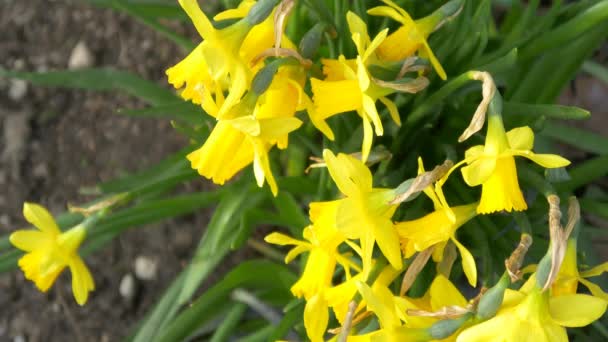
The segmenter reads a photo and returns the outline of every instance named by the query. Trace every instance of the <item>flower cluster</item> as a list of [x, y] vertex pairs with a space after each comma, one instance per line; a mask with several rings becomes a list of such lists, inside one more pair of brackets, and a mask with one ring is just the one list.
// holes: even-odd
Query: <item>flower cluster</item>
[[278, 188], [270, 166], [268, 153], [276, 145], [280, 150], [288, 147], [288, 136], [302, 125], [303, 121], [295, 116], [298, 112], [307, 111], [310, 122], [330, 140], [335, 140], [334, 132], [326, 120], [340, 114], [355, 112], [361, 117], [363, 125], [362, 160], [366, 162], [370, 153], [374, 135], [381, 136], [384, 132], [383, 120], [377, 108], [378, 101], [385, 106], [394, 122], [400, 126], [401, 120], [396, 105], [389, 95], [402, 92], [415, 93], [428, 86], [426, 60], [428, 60], [441, 78], [446, 79], [446, 74], [425, 39], [451, 14], [441, 9], [415, 22], [405, 11], [389, 0], [382, 1], [388, 6], [380, 6], [369, 10], [369, 15], [384, 16], [395, 20], [402, 26], [391, 34], [385, 29], [372, 38], [364, 21], [353, 12], [348, 12], [346, 19], [357, 54], [354, 59], [340, 55], [334, 59], [321, 58], [322, 69], [316, 68], [308, 58], [318, 46], [319, 27], [311, 29], [298, 48], [282, 33], [282, 21], [277, 19], [287, 14], [277, 0], [243, 1], [238, 8], [220, 13], [213, 18], [218, 22], [229, 21], [233, 23], [221, 29], [216, 29], [194, 0], [179, 0], [181, 5], [192, 20], [203, 40], [184, 60], [167, 70], [168, 78], [184, 99], [200, 105], [205, 112], [217, 119], [217, 124], [203, 146], [188, 155], [192, 167], [205, 177], [218, 184], [222, 184], [253, 162], [255, 178], [260, 187], [267, 181], [273, 194], [277, 194]]
[[[288, 136], [306, 122], [298, 112], [306, 112], [310, 123], [331, 141], [337, 137], [327, 121], [334, 116], [355, 112], [360, 118], [362, 129], [361, 150], [357, 157], [324, 149], [323, 162], [342, 196], [334, 201], [310, 203], [310, 225], [303, 229], [303, 240], [277, 232], [266, 236], [266, 242], [293, 247], [284, 260], [288, 263], [301, 254], [307, 256], [304, 271], [291, 290], [294, 296], [305, 298], [304, 323], [308, 337], [313, 341], [324, 341], [329, 332], [340, 335], [340, 340], [421, 341], [449, 338], [460, 341], [495, 340], [519, 341], [523, 334], [533, 336], [534, 340], [567, 340], [564, 327], [585, 325], [600, 317], [606, 309], [606, 299], [570, 265], [561, 268], [560, 249], [550, 249], [543, 272], [538, 271], [518, 290], [509, 289], [521, 278], [522, 249], [515, 251], [500, 282], [469, 302], [449, 279], [452, 264], [459, 253], [463, 271], [470, 286], [478, 286], [477, 266], [473, 255], [458, 239], [457, 230], [478, 215], [526, 210], [527, 205], [519, 185], [514, 156], [522, 156], [545, 168], [566, 167], [569, 161], [557, 155], [533, 153], [534, 133], [527, 125], [506, 131], [502, 119], [502, 99], [489, 74], [479, 72], [479, 79], [484, 81], [484, 100], [461, 141], [478, 131], [487, 122], [486, 144], [469, 147], [461, 161], [426, 171], [420, 157], [417, 177], [394, 188], [374, 188], [373, 175], [367, 165], [375, 136], [383, 136], [387, 123], [377, 105], [381, 103], [395, 125], [401, 125], [401, 115], [395, 102], [397, 93], [416, 93], [426, 88], [433, 72], [445, 81], [448, 76], [426, 41], [428, 37], [462, 9], [461, 1], [451, 1], [426, 17], [416, 20], [391, 0], [381, 0], [385, 4], [371, 9], [366, 13], [396, 21], [398, 27], [390, 33], [388, 28], [371, 35], [365, 21], [354, 12], [346, 12], [346, 21], [354, 49], [354, 56], [339, 55], [335, 58], [321, 58], [318, 66], [312, 60], [326, 26], [317, 25], [307, 33], [297, 48], [282, 32], [293, 1], [243, 1], [237, 9], [221, 13], [214, 18], [218, 23], [232, 19], [224, 28], [217, 30], [193, 0], [179, 0], [204, 40], [186, 59], [167, 71], [170, 83], [180, 90], [182, 97], [199, 105], [218, 122], [204, 145], [188, 156], [192, 167], [205, 177], [221, 185], [252, 162], [259, 187], [267, 181], [273, 194], [277, 195], [278, 187], [270, 167], [269, 152], [275, 145], [280, 149], [288, 147]], [[451, 207], [442, 187], [459, 167], [465, 183], [471, 187], [482, 186], [479, 201]], [[432, 201], [435, 210], [415, 220], [393, 222], [398, 207], [422, 192]], [[431, 258], [438, 265], [435, 278], [422, 298], [407, 295], [418, 274]], [[576, 283], [583, 280], [595, 292], [595, 296], [576, 294]], [[393, 292], [397, 278], [402, 275], [401, 290]], [[328, 330], [332, 321], [331, 312], [340, 326]], [[572, 315], [567, 306], [578, 306], [580, 311]], [[572, 263], [570, 251], [565, 264]], [[553, 246], [564, 244], [552, 241]]]

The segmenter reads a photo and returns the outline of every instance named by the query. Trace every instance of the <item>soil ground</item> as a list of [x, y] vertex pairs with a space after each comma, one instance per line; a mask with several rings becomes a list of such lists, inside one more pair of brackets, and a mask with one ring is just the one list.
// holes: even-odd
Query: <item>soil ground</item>
[[[64, 212], [67, 203], [79, 204], [91, 199], [79, 190], [152, 165], [188, 143], [164, 120], [126, 118], [115, 113], [118, 108], [141, 108], [144, 104], [118, 92], [106, 93], [27, 86], [25, 92], [9, 80], [0, 78], [0, 174], [0, 235], [27, 225], [20, 212], [23, 201], [42, 203], [54, 213]], [[72, 298], [68, 271], [61, 275], [57, 286], [43, 295], [19, 271], [0, 276], [0, 341], [117, 341], [128, 334], [131, 328], [155, 302], [174, 276], [188, 261], [208, 220], [208, 213], [202, 213], [164, 222], [153, 227], [131, 231], [123, 235], [100, 253], [85, 260], [93, 273], [97, 287], [86, 306], [80, 308]], [[168, 40], [126, 15], [110, 10], [100, 10], [81, 1], [3, 0], [0, 4], [0, 68], [34, 71], [66, 69], [74, 48], [80, 43], [86, 45], [92, 56], [92, 67], [111, 67], [132, 72], [166, 86], [164, 70], [184, 57], [185, 53]], [[119, 293], [120, 280], [127, 274], [134, 272], [134, 259], [139, 256], [146, 257], [159, 265], [155, 280], [137, 281], [137, 294], [134, 301], [124, 300]], [[172, 23], [179, 32], [196, 36], [188, 24]], [[201, 180], [190, 186], [201, 187], [205, 181]]]

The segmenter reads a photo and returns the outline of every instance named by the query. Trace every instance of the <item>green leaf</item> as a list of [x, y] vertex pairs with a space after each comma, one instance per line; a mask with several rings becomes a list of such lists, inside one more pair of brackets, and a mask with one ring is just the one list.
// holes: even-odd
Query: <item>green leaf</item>
[[298, 335], [290, 336], [294, 334], [289, 332], [291, 328], [292, 330], [296, 323], [302, 319], [304, 306], [302, 301], [298, 301], [296, 306], [292, 306], [289, 310], [285, 310], [285, 314], [283, 318], [280, 323], [276, 326], [274, 328], [267, 340], [270, 341], [274, 341], [286, 339], [291, 340], [299, 340], [301, 339]]
[[545, 127], [540, 133], [542, 135], [567, 144], [588, 152], [604, 155], [608, 154], [608, 138], [603, 136], [586, 130], [549, 121], [545, 123]]
[[263, 342], [270, 341], [269, 337], [270, 335], [274, 331], [274, 327], [271, 325], [267, 325], [266, 327], [258, 329], [255, 333], [251, 334], [239, 339], [240, 342]]
[[0, 255], [0, 273], [2, 273], [15, 269], [17, 266], [17, 261], [23, 254], [23, 252], [19, 250], [15, 249], [12, 250], [1, 254]]
[[568, 170], [571, 177], [570, 181], [557, 184], [556, 187], [561, 191], [569, 193], [596, 180], [608, 175], [608, 154], [589, 160], [574, 167]]
[[181, 290], [186, 271], [182, 270], [179, 274], [173, 281], [168, 289], [163, 294], [161, 298], [152, 309], [139, 323], [140, 323], [136, 329], [127, 340], [130, 341], [151, 341], [157, 333], [157, 327], [159, 327], [166, 318], [166, 314], [174, 305]]
[[109, 69], [86, 69], [71, 71], [26, 72], [4, 70], [0, 68], [0, 77], [18, 78], [29, 81], [35, 85], [83, 89], [99, 91], [117, 90], [122, 91], [139, 98], [153, 105], [159, 105], [169, 103], [175, 103], [179, 98], [172, 92], [150, 81], [141, 78], [128, 72]]
[[177, 34], [158, 22], [158, 18], [177, 19], [185, 21], [188, 19], [181, 7], [176, 5], [175, 2], [163, 4], [149, 2], [145, 3], [141, 1], [109, 0], [87, 0], [96, 5], [110, 8], [127, 13], [145, 25], [155, 30], [171, 40], [184, 49], [188, 51], [192, 50], [196, 46], [190, 40]]
[[[521, 52], [521, 57], [525, 60], [543, 53], [553, 48], [561, 46], [574, 40], [581, 35], [607, 21], [608, 19], [608, 1], [600, 1], [595, 5], [585, 10], [572, 19], [553, 30], [547, 32], [530, 42]], [[559, 59], [564, 59], [561, 55]]]
[[146, 117], [159, 118], [168, 118], [183, 121], [190, 124], [199, 125], [205, 123], [212, 123], [216, 121], [213, 118], [205, 114], [205, 112], [198, 106], [190, 102], [179, 100], [178, 102], [159, 105], [142, 109], [119, 109], [117, 113], [129, 116], [148, 118]]
[[579, 120], [588, 119], [591, 115], [589, 111], [577, 107], [560, 105], [546, 104], [538, 104], [540, 105], [513, 102], [505, 101], [503, 104], [503, 114], [508, 115], [519, 115], [528, 116], [536, 118], [540, 116], [544, 116], [550, 118], [572, 120]]
[[154, 18], [163, 18], [170, 19], [189, 20], [186, 14], [183, 10], [175, 1], [169, 0], [85, 0], [94, 5], [108, 8], [119, 9], [123, 6], [129, 6], [139, 16]]
[[235, 329], [246, 310], [248, 305], [241, 303], [230, 303], [231, 307], [229, 308], [227, 313], [215, 331], [213, 335], [210, 340], [210, 342], [221, 342], [229, 340], [229, 337], [233, 334]]
[[599, 64], [591, 60], [588, 60], [583, 63], [583, 68], [582, 66], [583, 71], [584, 71], [595, 77], [603, 82], [607, 85], [608, 85], [608, 68], [605, 66]]
[[206, 230], [198, 245], [191, 263], [184, 271], [184, 279], [180, 287], [179, 293], [172, 306], [168, 307], [163, 313], [163, 320], [158, 322], [142, 324], [133, 341], [149, 341], [148, 337], [157, 335], [173, 318], [181, 306], [189, 302], [192, 296], [206, 277], [212, 272], [228, 253], [235, 237], [234, 232], [240, 220], [242, 213], [246, 211], [248, 207], [256, 206], [263, 197], [261, 192], [256, 187], [251, 187], [243, 191], [234, 191], [238, 188], [242, 188], [243, 184], [238, 182], [223, 188], [223, 194], [219, 205], [216, 209]]
[[155, 200], [144, 202], [130, 208], [122, 210], [106, 217], [102, 218], [89, 234], [82, 250], [83, 254], [87, 255], [101, 247], [93, 243], [98, 237], [109, 236], [114, 236], [129, 228], [140, 226], [171, 217], [177, 217], [214, 204], [223, 194], [221, 190], [213, 192], [205, 192], [176, 196], [169, 199]]
[[182, 341], [196, 331], [200, 326], [214, 317], [227, 301], [232, 290], [238, 287], [244, 287], [254, 289], [261, 289], [275, 293], [288, 294], [290, 286], [295, 282], [296, 276], [285, 266], [262, 260], [252, 260], [243, 262], [226, 275], [223, 280], [215, 285], [203, 294], [169, 324], [155, 341], [164, 342]]
[[185, 157], [191, 150], [186, 148], [166, 158], [157, 164], [144, 170], [135, 173], [131, 175], [127, 175], [121, 178], [99, 184], [97, 187], [100, 192], [105, 194], [114, 193], [128, 192], [133, 190], [151, 185], [175, 175], [191, 170], [189, 163]]
[[291, 194], [285, 191], [281, 191], [278, 196], [273, 198], [273, 202], [279, 213], [279, 216], [286, 225], [290, 232], [294, 236], [300, 236], [302, 229], [309, 224], [308, 216], [303, 211], [302, 207], [294, 198]]
[[[575, 76], [584, 60], [596, 49], [599, 44], [608, 34], [608, 21], [590, 30], [585, 34], [578, 37], [574, 40], [551, 50], [546, 51], [542, 56], [531, 63], [526, 69], [522, 69], [520, 73], [522, 80], [513, 80], [514, 87], [509, 88], [505, 97], [508, 101], [527, 103], [547, 103], [554, 102], [566, 84]], [[554, 57], [559, 55], [559, 59]]]
[[579, 199], [580, 205], [583, 211], [591, 214], [596, 215], [605, 219], [608, 219], [608, 202], [599, 201], [594, 199], [590, 199], [584, 197]]

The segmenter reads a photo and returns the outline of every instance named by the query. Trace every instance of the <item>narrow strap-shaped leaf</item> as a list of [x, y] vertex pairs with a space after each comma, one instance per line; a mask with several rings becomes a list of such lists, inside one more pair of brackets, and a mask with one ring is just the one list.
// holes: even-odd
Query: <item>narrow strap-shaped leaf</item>
[[153, 105], [159, 105], [169, 103], [175, 103], [179, 98], [171, 91], [131, 73], [107, 68], [94, 68], [70, 71], [26, 72], [5, 70], [0, 67], [0, 77], [5, 77], [16, 78], [26, 80], [36, 85], [83, 89], [101, 91], [116, 90], [123, 91], [131, 95], [139, 98]]
[[545, 123], [545, 127], [541, 132], [542, 135], [567, 144], [588, 152], [604, 155], [608, 154], [608, 138], [598, 134], [586, 130], [549, 121]]
[[222, 307], [233, 289], [239, 287], [271, 289], [278, 292], [288, 292], [296, 277], [287, 267], [263, 260], [244, 261], [235, 268], [218, 283], [203, 294], [169, 324], [154, 341], [165, 342], [181, 341], [188, 337], [199, 327], [217, 314], [217, 309]]

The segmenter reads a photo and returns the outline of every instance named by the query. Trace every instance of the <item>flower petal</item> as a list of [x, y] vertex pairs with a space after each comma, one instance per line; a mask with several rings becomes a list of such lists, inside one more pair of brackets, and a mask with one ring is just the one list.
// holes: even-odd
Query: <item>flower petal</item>
[[179, 3], [190, 18], [200, 35], [205, 39], [212, 39], [214, 35], [215, 31], [214, 27], [206, 16], [202, 11], [199, 6], [197, 0], [179, 0]]
[[12, 233], [9, 238], [11, 243], [16, 247], [24, 251], [29, 252], [37, 250], [43, 249], [45, 244], [51, 242], [53, 238], [44, 232], [39, 231], [35, 230], [19, 230]]
[[552, 319], [559, 325], [567, 327], [580, 327], [585, 326], [600, 318], [605, 313], [608, 302], [603, 299], [588, 295], [578, 294], [566, 295], [549, 298], [549, 309]]
[[380, 249], [391, 265], [396, 269], [401, 269], [403, 265], [399, 241], [399, 237], [390, 219], [378, 218], [373, 223], [373, 230], [376, 241]]
[[323, 337], [329, 320], [328, 305], [320, 293], [310, 298], [306, 303], [304, 311], [304, 324], [308, 336], [312, 342], [324, 341]]
[[532, 150], [534, 143], [534, 134], [531, 128], [526, 126], [515, 128], [507, 132], [507, 138], [510, 148], [516, 150]]
[[388, 17], [404, 25], [414, 21], [410, 19], [407, 22], [405, 17], [404, 19], [401, 14], [396, 10], [390, 7], [386, 6], [378, 6], [368, 10], [367, 13], [374, 16], [383, 16]]
[[465, 159], [468, 160], [476, 159], [481, 156], [484, 152], [484, 146], [482, 145], [476, 145], [471, 147], [465, 151]]
[[273, 232], [265, 237], [264, 240], [269, 243], [279, 245], [299, 245], [304, 244], [304, 242], [293, 238], [287, 235], [281, 233], [275, 232]]
[[423, 43], [425, 53], [430, 61], [433, 67], [439, 76], [442, 80], [446, 80], [447, 76], [445, 71], [439, 61], [436, 57], [432, 50], [425, 39], [423, 37], [422, 39], [422, 45]]
[[357, 281], [356, 284], [358, 290], [370, 311], [374, 312], [378, 319], [382, 328], [391, 328], [399, 325], [399, 321], [394, 308], [394, 303], [390, 292], [387, 287], [383, 286], [376, 287], [374, 290], [365, 283], [361, 281]]
[[469, 283], [472, 287], [476, 287], [477, 281], [477, 274], [476, 265], [473, 257], [466, 247], [465, 247], [458, 241], [454, 238], [450, 239], [455, 243], [461, 255], [462, 260], [462, 264], [463, 270], [466, 276]]
[[470, 164], [466, 166], [461, 169], [462, 174], [465, 181], [469, 186], [477, 186], [487, 181], [490, 177], [494, 171], [496, 167], [496, 158], [490, 157], [480, 158], [476, 160]]
[[325, 149], [323, 152], [323, 156], [331, 176], [334, 181], [342, 193], [349, 196], [362, 192], [370, 192], [372, 187], [372, 176], [370, 171], [363, 162], [347, 154], [339, 153], [336, 157], [331, 150]]
[[60, 234], [61, 232], [54, 219], [47, 209], [37, 204], [25, 202], [23, 208], [23, 214], [26, 220], [40, 230], [47, 233], [56, 234]]
[[587, 287], [593, 296], [603, 299], [608, 302], [608, 295], [607, 293], [603, 291], [601, 287], [583, 278], [579, 278], [578, 281], [586, 287]]
[[365, 46], [369, 45], [370, 39], [369, 35], [367, 31], [367, 24], [358, 16], [353, 12], [349, 11], [346, 16], [347, 21], [350, 31], [353, 36], [358, 35], [359, 37], [358, 41], [359, 42], [355, 41], [359, 55], [363, 54], [363, 50]]
[[376, 35], [372, 41], [366, 49], [366, 50], [363, 56], [363, 61], [367, 61], [367, 60], [375, 51], [381, 44], [386, 38], [388, 33], [388, 29], [384, 29]]
[[370, 78], [367, 72], [367, 68], [365, 66], [361, 57], [362, 56], [357, 56], [356, 62], [357, 70], [357, 78], [359, 85], [360, 90], [364, 92], [365, 91], [369, 88], [370, 82]]
[[442, 275], [437, 275], [431, 285], [429, 290], [431, 307], [432, 311], [437, 311], [444, 307], [455, 305], [463, 307], [467, 306], [467, 301], [461, 293], [449, 279]]
[[372, 129], [371, 124], [368, 118], [363, 115], [361, 115], [363, 118], [362, 122], [363, 130], [362, 153], [362, 162], [366, 162], [368, 157], [370, 153], [373, 140], [373, 133]]
[[457, 337], [456, 342], [477, 342], [500, 341], [504, 341], [515, 342], [516, 340], [510, 338], [514, 331], [517, 327], [516, 320], [505, 317], [507, 315], [498, 315], [491, 319], [481, 323], [471, 326], [460, 333]]
[[363, 105], [364, 113], [367, 117], [371, 119], [374, 125], [375, 131], [376, 136], [382, 136], [384, 131], [383, 130], [383, 126], [375, 104], [375, 100], [369, 96], [364, 94], [363, 97]]
[[608, 272], [608, 262], [606, 262], [585, 271], [579, 272], [580, 276], [585, 278], [598, 276], [605, 272]]
[[394, 102], [386, 97], [381, 97], [377, 99], [383, 103], [389, 112], [390, 115], [394, 122], [399, 126], [401, 126], [401, 121], [398, 109]]
[[303, 244], [299, 245], [295, 245], [297, 246], [293, 248], [285, 255], [284, 261], [287, 265], [289, 263], [299, 255], [302, 253], [307, 251], [311, 249], [311, 248], [312, 247], [307, 244]]
[[570, 161], [558, 155], [552, 154], [536, 154], [530, 151], [516, 150], [511, 150], [510, 153], [514, 155], [522, 156], [531, 160], [537, 164], [545, 168], [556, 168], [568, 166], [570, 163]]
[[302, 121], [294, 117], [282, 117], [278, 118], [260, 119], [260, 138], [268, 141], [275, 140], [287, 135], [291, 132], [296, 130], [302, 125]]
[[82, 306], [86, 303], [90, 291], [94, 290], [94, 282], [92, 277], [87, 267], [79, 256], [75, 255], [77, 256], [73, 257], [69, 265], [72, 276], [72, 288], [73, 294], [78, 304]]

